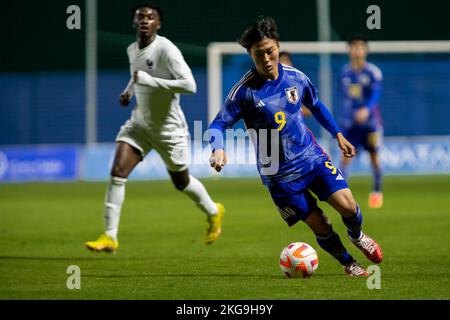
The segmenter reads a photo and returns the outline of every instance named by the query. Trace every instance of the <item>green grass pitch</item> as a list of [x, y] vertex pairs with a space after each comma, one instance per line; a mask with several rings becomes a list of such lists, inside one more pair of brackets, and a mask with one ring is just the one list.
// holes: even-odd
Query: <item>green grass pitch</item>
[[[371, 183], [368, 177], [351, 178], [350, 185], [364, 213], [364, 230], [383, 246], [384, 260], [381, 265], [381, 289], [368, 290], [365, 279], [344, 276], [342, 267], [317, 245], [311, 232], [301, 222], [290, 229], [285, 225], [271, 201], [269, 195], [258, 179], [238, 180], [203, 180], [213, 198], [224, 203], [227, 209], [221, 238], [211, 246], [203, 245], [204, 216], [186, 196], [176, 191], [168, 181], [128, 183], [120, 228], [120, 246], [117, 255], [91, 253], [84, 248], [84, 241], [96, 238], [103, 230], [103, 202], [105, 183], [64, 183], [6, 184], [0, 185], [0, 299], [450, 299], [450, 176], [385, 177], [385, 206], [381, 209], [367, 209], [367, 196]], [[310, 243], [319, 253], [319, 268], [311, 279], [288, 279], [283, 276], [278, 265], [279, 254], [284, 246], [296, 240]], [[323, 202], [320, 206], [325, 210], [349, 251], [365, 266], [372, 264], [345, 238], [345, 230], [338, 214]], [[70, 264], [81, 268], [81, 290], [69, 290], [66, 285], [68, 275], [65, 271]]]

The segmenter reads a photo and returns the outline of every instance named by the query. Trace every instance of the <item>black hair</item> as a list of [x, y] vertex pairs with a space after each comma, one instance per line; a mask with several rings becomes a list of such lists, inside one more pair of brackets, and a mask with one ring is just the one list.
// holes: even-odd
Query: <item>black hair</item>
[[277, 29], [276, 22], [270, 17], [264, 17], [260, 16], [256, 22], [254, 23], [244, 31], [238, 41], [239, 44], [248, 50], [250, 49], [253, 44], [262, 40], [266, 38], [271, 39], [275, 39], [273, 40], [279, 41], [279, 35]]
[[361, 34], [355, 34], [348, 38], [347, 42], [350, 46], [353, 42], [360, 41], [361, 41], [365, 43], [366, 45], [368, 42], [368, 38], [365, 36]]
[[142, 8], [150, 8], [158, 12], [159, 20], [162, 24], [165, 16], [165, 10], [160, 6], [155, 4], [149, 3], [142, 3], [144, 4], [139, 4], [132, 8], [130, 12], [131, 14], [131, 18], [134, 19], [136, 11]]

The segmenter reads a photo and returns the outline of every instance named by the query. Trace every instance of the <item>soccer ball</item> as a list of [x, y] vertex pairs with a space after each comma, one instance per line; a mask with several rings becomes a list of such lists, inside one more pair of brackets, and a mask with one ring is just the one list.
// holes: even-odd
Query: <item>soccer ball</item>
[[292, 278], [303, 278], [310, 277], [316, 270], [318, 266], [318, 257], [317, 253], [313, 247], [308, 244], [301, 242], [294, 242], [285, 247], [281, 253], [280, 258], [279, 264], [282, 271], [287, 277]]

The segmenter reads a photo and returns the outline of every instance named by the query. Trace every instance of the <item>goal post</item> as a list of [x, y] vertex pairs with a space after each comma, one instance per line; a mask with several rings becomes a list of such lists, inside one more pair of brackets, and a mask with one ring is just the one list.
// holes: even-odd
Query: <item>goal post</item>
[[[246, 50], [234, 42], [213, 42], [208, 45], [207, 50], [208, 95], [208, 121], [211, 122], [219, 110], [223, 102], [223, 83], [222, 79], [223, 73], [223, 55], [246, 54]], [[388, 54], [405, 53], [450, 53], [450, 41], [445, 40], [441, 41], [369, 41], [369, 53], [384, 53]], [[280, 42], [280, 50], [287, 51], [293, 54], [345, 54], [347, 51], [347, 44], [343, 41], [332, 41], [330, 42]], [[324, 92], [318, 94], [331, 95], [331, 92]]]

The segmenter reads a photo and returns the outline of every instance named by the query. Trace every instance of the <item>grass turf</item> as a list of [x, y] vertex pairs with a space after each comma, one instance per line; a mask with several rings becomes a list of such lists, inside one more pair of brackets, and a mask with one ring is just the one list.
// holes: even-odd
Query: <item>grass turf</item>
[[[290, 229], [285, 225], [272, 203], [268, 193], [258, 180], [203, 180], [213, 198], [224, 203], [226, 207], [222, 237], [210, 247], [203, 244], [204, 216], [186, 196], [176, 191], [168, 181], [148, 182], [128, 182], [120, 227], [120, 247], [117, 255], [97, 254], [87, 251], [83, 241], [95, 239], [103, 230], [103, 202], [105, 183], [65, 183], [5, 184], [0, 186], [0, 299], [450, 299], [450, 249], [450, 176], [417, 177], [386, 177], [384, 185], [385, 205], [380, 209], [367, 209], [367, 195], [370, 189], [370, 179], [361, 177], [349, 180], [352, 190], [364, 213], [364, 230], [382, 245], [384, 257], [381, 267], [381, 289], [368, 290], [365, 279], [345, 277], [341, 266], [317, 245], [311, 231], [301, 222]], [[295, 240], [310, 243], [319, 253], [319, 268], [311, 279], [285, 279], [278, 266], [279, 254], [284, 246]], [[320, 206], [325, 210], [349, 251], [365, 266], [372, 264], [345, 238], [345, 229], [338, 214], [323, 202]], [[66, 286], [68, 275], [65, 271], [70, 264], [81, 268], [81, 290], [69, 290]]]

